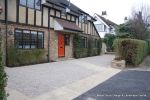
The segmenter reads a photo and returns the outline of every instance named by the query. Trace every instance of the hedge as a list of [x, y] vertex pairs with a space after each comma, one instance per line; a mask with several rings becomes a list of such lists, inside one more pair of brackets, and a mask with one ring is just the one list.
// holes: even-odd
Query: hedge
[[46, 62], [44, 58], [43, 57], [43, 56], [45, 52], [45, 51], [41, 49], [27, 50], [20, 50], [13, 47], [10, 47], [8, 50], [8, 64], [6, 64], [10, 67], [18, 66], [27, 65], [41, 63]]
[[146, 40], [148, 44], [148, 49], [150, 55], [150, 39], [148, 39]]
[[1, 40], [0, 43], [0, 100], [6, 100], [6, 94], [5, 90], [7, 78], [6, 74], [4, 70], [4, 67], [2, 62], [2, 58], [1, 45]]
[[117, 57], [118, 55], [121, 59], [125, 59], [126, 63], [132, 65], [136, 65], [140, 64], [148, 53], [149, 51], [148, 46], [148, 42], [144, 41], [145, 40], [130, 39], [116, 39], [114, 42], [113, 46], [115, 49], [117, 53]]

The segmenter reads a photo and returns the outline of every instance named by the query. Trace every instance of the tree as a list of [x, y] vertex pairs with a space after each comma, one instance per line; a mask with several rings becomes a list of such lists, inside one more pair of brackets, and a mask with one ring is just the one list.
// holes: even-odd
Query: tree
[[120, 25], [118, 29], [119, 33], [118, 31], [119, 34], [124, 33], [128, 33], [135, 37], [135, 38], [144, 40], [145, 39], [149, 38], [150, 36], [150, 11], [149, 13], [150, 9], [150, 6], [144, 5], [140, 6], [138, 7], [140, 8], [135, 8], [133, 9], [131, 18], [124, 24]]
[[103, 40], [107, 47], [107, 50], [108, 52], [113, 51], [113, 45], [112, 47], [113, 43], [114, 39], [115, 41], [116, 36], [113, 34], [105, 34], [104, 39]]

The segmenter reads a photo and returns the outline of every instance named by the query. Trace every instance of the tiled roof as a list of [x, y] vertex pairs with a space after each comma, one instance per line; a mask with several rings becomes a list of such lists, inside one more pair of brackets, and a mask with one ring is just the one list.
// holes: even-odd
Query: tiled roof
[[75, 23], [64, 20], [60, 19], [56, 19], [57, 22], [65, 29], [69, 30], [78, 31], [82, 32], [82, 31]]
[[114, 26], [119, 26], [117, 24], [111, 21], [110, 20], [103, 17], [97, 14], [96, 15], [104, 21], [109, 27]]
[[[69, 5], [69, 1], [67, 0], [46, 0], [48, 1], [61, 6], [65, 7]], [[70, 8], [69, 6], [70, 9], [75, 11], [78, 12], [79, 10], [82, 11], [81, 9], [74, 5], [75, 4], [70, 3]], [[83, 12], [84, 12], [84, 11], [83, 10]]]
[[67, 7], [72, 11], [77, 12], [75, 13], [79, 13], [80, 16], [82, 13], [82, 12], [87, 14], [88, 15], [94, 20], [95, 20], [92, 16], [87, 13], [72, 3], [71, 2], [69, 7], [68, 4], [69, 6], [69, 1], [67, 0], [46, 0], [54, 4], [56, 4], [65, 8]]

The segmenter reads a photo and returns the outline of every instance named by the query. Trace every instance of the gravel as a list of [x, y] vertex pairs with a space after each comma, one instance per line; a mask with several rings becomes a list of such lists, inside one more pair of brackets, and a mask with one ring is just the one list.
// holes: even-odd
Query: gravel
[[[6, 70], [8, 77], [8, 84], [7, 86], [8, 88], [16, 90], [24, 94], [29, 97], [35, 97], [48, 92], [52, 91], [68, 84], [70, 84], [78, 80], [84, 79], [85, 78], [89, 76], [97, 73], [99, 71], [92, 70], [85, 67], [87, 66], [80, 65], [80, 62], [88, 64], [92, 64], [96, 66], [107, 66], [107, 68], [110, 63], [110, 62], [114, 56], [113, 56], [103, 55], [105, 56], [100, 56], [88, 58], [80, 59], [76, 60], [72, 60], [56, 62], [52, 63], [42, 64], [27, 66], [12, 68], [6, 68]], [[73, 62], [77, 62], [79, 64], [77, 64]]]

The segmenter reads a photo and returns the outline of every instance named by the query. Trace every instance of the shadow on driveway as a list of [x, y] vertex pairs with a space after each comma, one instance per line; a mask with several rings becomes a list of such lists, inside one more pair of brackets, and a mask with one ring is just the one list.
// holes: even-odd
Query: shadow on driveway
[[73, 100], [150, 100], [150, 72], [142, 71], [138, 71], [130, 70], [132, 71], [127, 70], [125, 70], [114, 76], [108, 80], [92, 89], [78, 97]]

